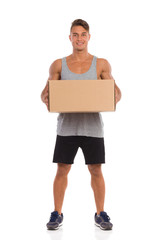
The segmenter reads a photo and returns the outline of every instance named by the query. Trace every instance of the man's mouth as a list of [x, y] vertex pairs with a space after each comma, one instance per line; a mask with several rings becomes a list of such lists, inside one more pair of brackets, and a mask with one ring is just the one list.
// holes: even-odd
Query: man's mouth
[[84, 44], [82, 42], [78, 42], [80, 43], [78, 43], [76, 44], [80, 46]]

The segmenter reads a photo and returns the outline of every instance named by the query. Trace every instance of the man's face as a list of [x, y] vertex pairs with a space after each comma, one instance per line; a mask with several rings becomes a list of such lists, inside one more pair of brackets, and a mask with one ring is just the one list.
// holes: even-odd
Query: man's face
[[90, 35], [86, 29], [85, 29], [81, 26], [74, 26], [71, 31], [70, 36], [69, 34], [69, 38], [72, 43], [73, 48], [77, 50], [77, 51], [81, 51], [85, 49], [86, 47], [87, 49], [88, 42], [90, 38]]

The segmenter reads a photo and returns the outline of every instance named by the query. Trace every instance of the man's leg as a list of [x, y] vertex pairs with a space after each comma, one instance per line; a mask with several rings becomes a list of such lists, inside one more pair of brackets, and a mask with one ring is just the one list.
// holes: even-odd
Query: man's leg
[[95, 199], [96, 206], [97, 210], [97, 214], [100, 214], [101, 211], [104, 211], [104, 207], [105, 193], [105, 184], [103, 176], [101, 169], [101, 164], [89, 164], [88, 167], [89, 170], [91, 175], [91, 186], [93, 190]]
[[54, 180], [53, 189], [54, 201], [55, 207], [54, 211], [58, 211], [59, 214], [61, 214], [62, 204], [63, 204], [64, 196], [67, 185], [67, 176], [71, 168], [71, 164], [67, 164], [59, 163], [57, 165], [57, 172]]

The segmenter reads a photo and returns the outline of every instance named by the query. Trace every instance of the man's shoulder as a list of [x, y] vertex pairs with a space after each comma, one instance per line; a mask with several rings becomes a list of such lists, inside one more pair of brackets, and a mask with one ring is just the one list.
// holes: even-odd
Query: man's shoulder
[[110, 65], [107, 59], [101, 58], [97, 58], [97, 63], [101, 65]]
[[97, 58], [97, 63], [99, 68], [103, 69], [105, 71], [110, 71], [111, 68], [110, 64], [107, 59], [101, 58]]
[[62, 65], [62, 58], [61, 58], [54, 60], [50, 66], [50, 71], [54, 71], [52, 70], [59, 72], [61, 71]]

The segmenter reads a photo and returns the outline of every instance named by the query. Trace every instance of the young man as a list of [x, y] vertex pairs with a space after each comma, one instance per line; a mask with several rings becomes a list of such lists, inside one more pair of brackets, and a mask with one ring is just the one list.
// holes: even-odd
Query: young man
[[[57, 129], [57, 135], [54, 153], [53, 162], [57, 163], [57, 173], [54, 180], [53, 189], [55, 209], [51, 214], [50, 220], [47, 224], [48, 230], [58, 229], [62, 225], [63, 219], [62, 206], [67, 185], [67, 176], [74, 161], [75, 156], [79, 147], [82, 149], [85, 159], [85, 164], [87, 164], [91, 177], [91, 184], [94, 194], [97, 212], [95, 214], [94, 219], [97, 226], [104, 230], [111, 230], [113, 225], [110, 221], [110, 218], [104, 210], [105, 188], [105, 184], [101, 169], [101, 164], [105, 163], [105, 150], [104, 141], [103, 122], [101, 113], [60, 113], [57, 119], [58, 120]], [[107, 60], [91, 55], [88, 51], [88, 42], [90, 39], [89, 26], [87, 22], [81, 19], [78, 19], [72, 22], [69, 38], [73, 47], [73, 53], [70, 55], [61, 59], [55, 60], [51, 65], [49, 71], [49, 76], [48, 80], [77, 80], [93, 79], [98, 80], [109, 79], [113, 79], [110, 65]], [[48, 108], [48, 81], [41, 94], [41, 98]], [[121, 99], [121, 92], [115, 83], [116, 104]]]

